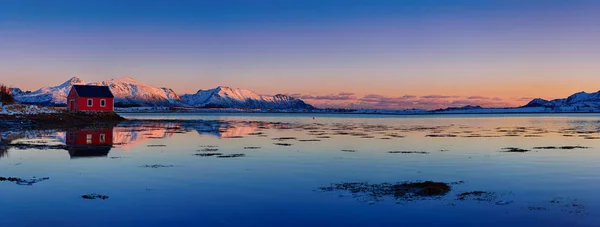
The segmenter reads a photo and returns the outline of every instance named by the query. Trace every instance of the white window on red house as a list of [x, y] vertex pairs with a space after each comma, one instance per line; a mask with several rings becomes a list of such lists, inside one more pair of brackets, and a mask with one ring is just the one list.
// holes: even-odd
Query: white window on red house
[[100, 100], [100, 105], [101, 107], [105, 107], [106, 105], [106, 101], [107, 100], [104, 99]]
[[87, 102], [88, 107], [92, 107], [93, 105], [93, 100], [92, 99], [88, 99]]
[[92, 134], [87, 134], [86, 137], [86, 143], [88, 144], [92, 144]]

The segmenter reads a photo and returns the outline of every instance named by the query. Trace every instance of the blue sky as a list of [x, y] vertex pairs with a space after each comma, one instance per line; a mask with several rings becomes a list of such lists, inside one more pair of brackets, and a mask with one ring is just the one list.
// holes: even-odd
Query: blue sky
[[[600, 68], [596, 62], [600, 57], [600, 30], [598, 26], [600, 5], [599, 1], [519, 0], [489, 0], [341, 1], [110, 1], [17, 1], [7, 0], [0, 8], [0, 72], [4, 83], [32, 90], [43, 86], [57, 84], [73, 76], [92, 81], [128, 76], [153, 85], [170, 87], [180, 93], [189, 93], [220, 85], [246, 88], [265, 94], [286, 93], [298, 96], [323, 98], [307, 101], [332, 106], [373, 106], [372, 97], [382, 97], [377, 105], [393, 108], [433, 107], [468, 103], [501, 106], [522, 104], [529, 97], [557, 98], [582, 90], [593, 91], [600, 89]], [[354, 94], [349, 97], [325, 99], [340, 94]], [[440, 97], [452, 97], [430, 101], [420, 97]], [[482, 96], [485, 100], [467, 99]], [[418, 97], [407, 101], [401, 97]]]

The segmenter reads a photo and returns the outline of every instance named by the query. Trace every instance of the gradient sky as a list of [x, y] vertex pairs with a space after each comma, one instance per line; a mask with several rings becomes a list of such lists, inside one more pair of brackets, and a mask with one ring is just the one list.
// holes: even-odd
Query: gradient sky
[[250, 89], [262, 94], [286, 93], [322, 107], [433, 108], [479, 104], [486, 106], [518, 106], [537, 96], [547, 99], [565, 97], [577, 91], [596, 92], [600, 86], [600, 1], [588, 0], [347, 0], [240, 0], [188, 1], [4, 0], [0, 4], [0, 82], [28, 90], [59, 84], [70, 77], [77, 76], [89, 82], [128, 76], [152, 85], [172, 88], [179, 93], [188, 93], [221, 85]]

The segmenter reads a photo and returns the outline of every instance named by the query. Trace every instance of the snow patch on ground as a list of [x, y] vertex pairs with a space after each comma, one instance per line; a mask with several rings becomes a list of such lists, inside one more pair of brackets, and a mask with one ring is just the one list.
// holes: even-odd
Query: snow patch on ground
[[52, 108], [47, 107], [43, 107], [35, 105], [13, 104], [11, 105], [6, 105], [0, 106], [0, 114], [7, 115], [33, 115], [38, 114], [57, 113], [58, 111]]

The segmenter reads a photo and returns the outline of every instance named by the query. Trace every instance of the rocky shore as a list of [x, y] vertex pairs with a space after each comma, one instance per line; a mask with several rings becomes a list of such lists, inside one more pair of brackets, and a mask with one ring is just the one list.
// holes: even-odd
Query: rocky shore
[[13, 111], [7, 111], [6, 107], [0, 115], [0, 130], [30, 129], [59, 128], [71, 128], [86, 125], [93, 125], [114, 124], [124, 121], [125, 119], [119, 115], [113, 112], [94, 112], [72, 111], [53, 109], [48, 109], [24, 105], [20, 105], [19, 108], [12, 107]]

